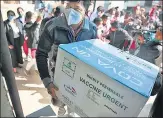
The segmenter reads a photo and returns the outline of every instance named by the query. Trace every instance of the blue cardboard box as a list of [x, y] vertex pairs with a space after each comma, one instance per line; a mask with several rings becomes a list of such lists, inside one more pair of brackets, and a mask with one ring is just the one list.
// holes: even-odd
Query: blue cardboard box
[[87, 117], [134, 117], [138, 116], [141, 110], [146, 103], [150, 95], [157, 77], [159, 71], [158, 67], [146, 61], [122, 51], [122, 50], [116, 48], [97, 39], [94, 40], [84, 41], [68, 44], [60, 45], [58, 53], [55, 73], [54, 78], [54, 82], [59, 88], [58, 97], [66, 104], [76, 112], [80, 116]]

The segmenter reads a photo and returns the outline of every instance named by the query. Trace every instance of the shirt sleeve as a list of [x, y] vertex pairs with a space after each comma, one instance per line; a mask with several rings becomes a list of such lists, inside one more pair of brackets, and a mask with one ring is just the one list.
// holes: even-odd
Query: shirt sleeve
[[93, 21], [97, 16], [95, 12], [93, 12], [90, 17], [90, 21], [92, 21], [93, 23]]
[[48, 59], [48, 54], [50, 51], [54, 41], [53, 40], [53, 39], [50, 32], [47, 27], [48, 27], [49, 24], [48, 23], [46, 27], [45, 25], [45, 28], [42, 33], [39, 40], [38, 47], [36, 54], [36, 59], [38, 70], [40, 74], [40, 76], [46, 88], [52, 81], [51, 80], [51, 79], [48, 68], [47, 57]]

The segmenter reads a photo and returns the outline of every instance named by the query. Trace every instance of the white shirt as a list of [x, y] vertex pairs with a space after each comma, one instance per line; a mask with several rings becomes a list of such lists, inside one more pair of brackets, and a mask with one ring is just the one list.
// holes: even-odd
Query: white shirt
[[109, 31], [111, 27], [110, 20], [108, 20], [106, 25], [104, 26], [103, 27], [103, 32], [102, 34], [105, 38], [109, 33]]
[[120, 23], [124, 23], [124, 16], [120, 16], [122, 17], [118, 17], [120, 18], [118, 19]]
[[10, 23], [11, 26], [13, 30], [14, 36], [14, 38], [18, 38], [19, 36], [19, 30], [15, 23]]

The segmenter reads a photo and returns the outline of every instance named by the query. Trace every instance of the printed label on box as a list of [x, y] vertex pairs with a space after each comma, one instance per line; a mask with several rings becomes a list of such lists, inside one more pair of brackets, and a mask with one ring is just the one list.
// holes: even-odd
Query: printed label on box
[[74, 77], [76, 66], [76, 64], [74, 62], [70, 61], [66, 58], [64, 58], [62, 69], [63, 72], [73, 79]]

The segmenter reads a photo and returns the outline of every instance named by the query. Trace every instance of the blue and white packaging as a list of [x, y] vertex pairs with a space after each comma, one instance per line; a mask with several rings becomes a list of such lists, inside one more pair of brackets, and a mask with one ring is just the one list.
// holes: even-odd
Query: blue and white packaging
[[95, 40], [84, 41], [68, 44], [64, 44], [59, 46], [57, 58], [56, 67], [54, 78], [54, 84], [59, 87], [59, 92], [57, 92], [58, 97], [75, 112], [82, 117], [137, 117], [146, 103], [151, 94], [155, 81], [159, 71], [158, 67], [146, 61], [122, 51], [122, 50], [116, 48], [97, 39]]

